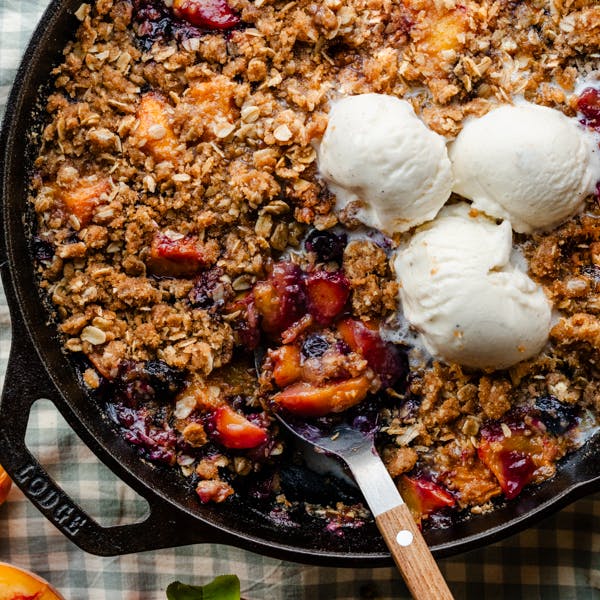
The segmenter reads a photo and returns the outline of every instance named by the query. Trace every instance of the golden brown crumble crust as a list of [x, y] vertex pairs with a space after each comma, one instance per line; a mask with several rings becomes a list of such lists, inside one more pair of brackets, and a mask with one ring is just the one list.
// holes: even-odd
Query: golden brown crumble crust
[[[132, 30], [132, 4], [126, 1], [98, 0], [93, 8], [84, 4], [77, 14], [82, 22], [75, 41], [66, 46], [64, 63], [55, 70], [56, 89], [47, 102], [48, 116], [32, 191], [40, 238], [56, 246], [56, 254], [40, 270], [42, 288], [52, 299], [68, 351], [86, 353], [95, 368], [85, 371], [85, 384], [97, 388], [99, 375], [114, 377], [122, 360], [160, 359], [191, 374], [198, 382], [186, 390], [193, 404], [211, 406], [210, 389], [223, 390], [232, 383], [218, 370], [230, 362], [233, 350], [232, 314], [220, 319], [187, 301], [194, 280], [151, 276], [151, 243], [158, 232], [194, 238], [207, 266], [221, 269], [223, 282], [240, 296], [266, 274], [267, 263], [285, 249], [298, 247], [308, 224], [321, 229], [335, 226], [334, 199], [317, 175], [315, 144], [326, 130], [329, 101], [341, 95], [377, 92], [407, 97], [432, 130], [449, 137], [456, 136], [465, 117], [484, 114], [494, 102], [510, 102], [515, 95], [574, 114], [574, 80], [599, 66], [589, 56], [596, 51], [600, 34], [600, 8], [594, 0], [557, 0], [541, 2], [426, 0], [229, 1], [247, 26], [228, 33], [212, 32], [182, 42], [160, 41], [143, 51]], [[410, 470], [421, 456], [447, 475], [446, 485], [457, 491], [462, 506], [484, 505], [500, 491], [490, 471], [476, 459], [475, 439], [484, 420], [501, 418], [519, 399], [546, 394], [600, 409], [598, 374], [588, 359], [600, 348], [600, 228], [594, 204], [554, 232], [525, 241], [531, 272], [565, 316], [553, 327], [549, 351], [502, 374], [477, 374], [437, 363], [414, 372], [409, 391], [422, 402], [411, 415], [402, 404], [388, 410], [385, 431], [393, 443], [383, 455], [393, 477]], [[348, 243], [342, 263], [352, 289], [351, 310], [358, 317], [384, 318], [396, 308], [397, 288], [385, 251], [376, 243], [364, 240]], [[207, 492], [223, 500], [234, 491], [218, 478], [218, 468], [230, 463], [221, 455], [201, 461], [195, 470]], [[203, 444], [207, 435], [200, 424], [190, 422], [185, 415], [176, 424], [191, 446]], [[94, 191], [99, 198], [87, 217], [66, 209]], [[235, 472], [248, 474], [252, 464], [237, 457]], [[186, 415], [185, 397], [177, 410]]]

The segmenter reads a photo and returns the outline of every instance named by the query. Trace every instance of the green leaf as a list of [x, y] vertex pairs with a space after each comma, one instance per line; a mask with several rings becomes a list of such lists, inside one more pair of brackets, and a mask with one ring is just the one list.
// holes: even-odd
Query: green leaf
[[238, 577], [234, 575], [223, 575], [217, 577], [207, 585], [201, 586], [193, 586], [177, 582], [173, 582], [168, 586], [166, 591], [168, 600], [240, 600], [240, 582]]

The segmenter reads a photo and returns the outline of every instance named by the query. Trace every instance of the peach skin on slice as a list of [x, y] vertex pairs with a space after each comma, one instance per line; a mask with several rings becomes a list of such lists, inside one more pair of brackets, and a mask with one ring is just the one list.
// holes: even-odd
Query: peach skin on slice
[[268, 437], [266, 430], [251, 422], [241, 414], [237, 412], [227, 405], [221, 405], [216, 411], [214, 416], [215, 440], [227, 448], [234, 449], [247, 449], [254, 448], [266, 442]]
[[63, 600], [62, 597], [53, 591], [49, 584], [37, 576], [33, 574], [4, 563], [0, 563], [0, 600]]
[[273, 399], [278, 406], [285, 409], [294, 414], [305, 417], [318, 417], [333, 413], [341, 412], [361, 402], [366, 397], [372, 381], [366, 376], [359, 377], [319, 386], [304, 382], [293, 384], [275, 395]]
[[167, 234], [162, 232], [157, 232], [152, 239], [148, 264], [150, 270], [154, 275], [170, 277], [191, 277], [212, 262], [214, 258], [208, 245], [200, 242], [197, 237], [192, 235], [171, 237]]
[[398, 482], [398, 486], [402, 497], [413, 514], [418, 524], [422, 518], [435, 511], [445, 507], [453, 507], [456, 503], [454, 497], [446, 490], [440, 486], [428, 480], [421, 477], [410, 477], [403, 475]]
[[478, 453], [479, 458], [495, 475], [505, 496], [509, 499], [515, 498], [528, 483], [534, 482], [539, 469], [552, 469], [553, 461], [558, 452], [558, 446], [555, 439], [543, 434], [534, 435], [531, 431], [509, 426], [510, 436], [501, 435], [493, 431], [488, 434], [484, 428], [482, 438], [479, 442]]

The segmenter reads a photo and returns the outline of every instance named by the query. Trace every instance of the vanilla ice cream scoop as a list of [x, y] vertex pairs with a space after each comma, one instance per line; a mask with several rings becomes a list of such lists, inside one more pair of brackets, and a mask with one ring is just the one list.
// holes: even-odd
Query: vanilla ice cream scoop
[[587, 196], [593, 192], [600, 175], [600, 163], [597, 146], [592, 137], [578, 122], [557, 110], [528, 103], [506, 105], [493, 110], [482, 117], [468, 120], [454, 142], [448, 148], [455, 178], [453, 191], [472, 201], [474, 206], [492, 216], [509, 220], [514, 230], [523, 233], [552, 229], [581, 209]]
[[420, 332], [425, 347], [436, 358], [470, 367], [492, 370], [505, 368], [538, 354], [547, 341], [551, 324], [551, 306], [542, 289], [511, 261], [512, 249], [512, 230], [507, 220], [499, 224], [483, 215], [471, 216], [473, 212], [467, 203], [446, 206], [435, 220], [418, 230], [405, 248], [399, 250], [395, 259], [396, 273], [400, 283], [400, 295], [405, 318]]
[[389, 234], [405, 231], [434, 217], [450, 195], [452, 186], [451, 167], [444, 138], [430, 130], [416, 115], [410, 103], [392, 96], [377, 94], [363, 94], [342, 99], [332, 104], [327, 128], [319, 148], [319, 170], [337, 198], [337, 211], [342, 210], [351, 202], [357, 202], [356, 218], [367, 225]]

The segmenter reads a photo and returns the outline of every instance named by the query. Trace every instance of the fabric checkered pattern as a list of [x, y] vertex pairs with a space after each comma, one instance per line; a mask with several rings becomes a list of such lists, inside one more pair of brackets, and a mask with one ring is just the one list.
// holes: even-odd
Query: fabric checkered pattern
[[[242, 583], [242, 596], [249, 600], [342, 600], [408, 598], [406, 590], [395, 569], [338, 569], [304, 566], [264, 557], [230, 547], [208, 544], [149, 552], [121, 557], [101, 558], [87, 554], [74, 545], [39, 514], [14, 486], [8, 500], [0, 509], [0, 559], [31, 570], [52, 582], [68, 600], [165, 600], [165, 587], [175, 579], [201, 585], [219, 574], [238, 574]], [[539, 525], [507, 540], [470, 553], [438, 561], [457, 599], [492, 600], [497, 598], [560, 600], [600, 600], [600, 493], [575, 503]], [[95, 518], [104, 525], [132, 522], [144, 515], [145, 502], [110, 473], [79, 440], [50, 403], [41, 401], [34, 406], [27, 436], [27, 444], [54, 478]], [[48, 2], [44, 0], [0, 0], [0, 115], [20, 58], [31, 31]], [[10, 345], [9, 319], [4, 296], [0, 291], [0, 384], [5, 371]]]

